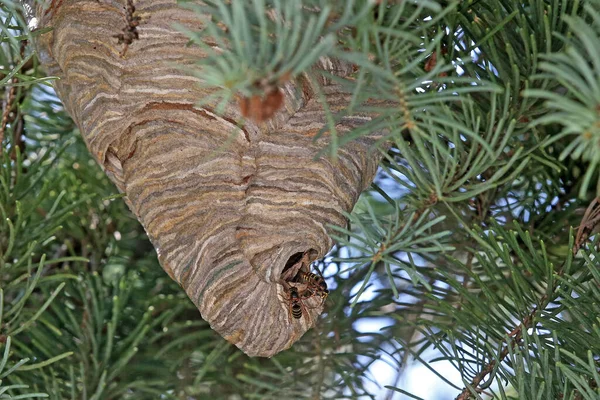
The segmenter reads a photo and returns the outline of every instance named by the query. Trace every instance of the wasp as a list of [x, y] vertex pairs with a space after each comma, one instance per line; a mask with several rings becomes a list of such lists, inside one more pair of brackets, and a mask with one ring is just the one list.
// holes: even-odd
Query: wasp
[[289, 314], [295, 319], [300, 319], [305, 314], [307, 309], [313, 309], [319, 306], [313, 307], [306, 306], [303, 302], [303, 300], [307, 300], [314, 296], [315, 292], [310, 288], [303, 290], [301, 294], [296, 287], [290, 286], [288, 290], [289, 292]]
[[316, 294], [317, 294], [321, 297], [324, 302], [329, 293], [329, 291], [326, 283], [323, 277], [319, 275], [313, 273], [301, 271], [298, 275], [297, 280], [300, 283], [307, 284], [307, 289], [303, 292], [302, 297], [307, 298], [311, 297]]
[[290, 301], [290, 312], [294, 319], [299, 319], [302, 317], [303, 311], [303, 305], [298, 291], [296, 287], [291, 286], [289, 289]]

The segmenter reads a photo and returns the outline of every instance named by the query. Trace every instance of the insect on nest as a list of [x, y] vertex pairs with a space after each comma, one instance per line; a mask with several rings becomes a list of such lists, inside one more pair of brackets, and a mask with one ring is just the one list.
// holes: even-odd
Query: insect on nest
[[290, 257], [282, 274], [282, 284], [286, 293], [285, 302], [288, 308], [288, 313], [290, 317], [290, 322], [307, 318], [309, 325], [314, 325], [309, 310], [321, 308], [323, 307], [329, 293], [325, 280], [318, 269], [316, 274], [310, 271], [311, 256], [314, 257], [314, 253], [311, 250], [304, 253], [296, 253]]

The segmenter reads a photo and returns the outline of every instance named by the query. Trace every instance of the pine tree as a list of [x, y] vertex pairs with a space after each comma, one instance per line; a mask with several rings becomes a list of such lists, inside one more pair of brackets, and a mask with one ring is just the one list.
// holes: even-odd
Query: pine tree
[[[89, 154], [77, 128], [52, 90], [53, 78], [40, 67], [34, 42], [49, 29], [31, 29], [32, 7], [7, 0], [0, 1], [0, 82], [4, 90], [0, 141], [0, 399], [280, 399], [391, 398], [399, 393], [417, 399], [398, 384], [373, 390], [369, 368], [378, 360], [390, 361], [400, 376], [418, 361], [447, 381], [436, 365], [448, 360], [463, 378], [442, 398], [555, 399], [599, 399], [600, 395], [600, 252], [597, 230], [600, 219], [600, 1], [556, 0], [416, 1], [371, 0], [233, 0], [186, 4], [192, 11], [206, 16], [203, 31], [186, 30], [192, 46], [205, 46], [208, 56], [193, 67], [224, 107], [234, 102], [251, 118], [268, 119], [277, 102], [270, 89], [312, 69], [321, 57], [341, 60], [355, 66], [349, 77], [328, 76], [352, 93], [352, 103], [340, 110], [322, 102], [329, 121], [319, 134], [336, 137], [320, 156], [334, 158], [341, 147], [376, 130], [386, 134], [372, 149], [384, 154], [376, 180], [355, 205], [347, 228], [336, 228], [336, 247], [315, 266], [324, 272], [331, 292], [319, 322], [290, 349], [272, 358], [249, 358], [210, 329], [181, 288], [165, 274], [146, 235], [116, 189]], [[371, 120], [342, 135], [336, 131], [337, 122], [352, 115], [372, 115]], [[360, 323], [383, 320], [387, 326], [379, 332], [361, 332]], [[125, 32], [114, 40], [126, 44], [133, 38]]]

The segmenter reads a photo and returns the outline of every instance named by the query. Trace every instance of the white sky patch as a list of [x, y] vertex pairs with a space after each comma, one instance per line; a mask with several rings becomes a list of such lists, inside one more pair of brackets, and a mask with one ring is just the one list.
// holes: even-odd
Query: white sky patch
[[[417, 362], [409, 367], [403, 375], [398, 387], [426, 400], [453, 400], [461, 392], [449, 385], [437, 376], [429, 369], [420, 363]], [[449, 361], [440, 361], [432, 365], [440, 375], [444, 376], [446, 379], [460, 387], [463, 386], [460, 374]], [[410, 397], [398, 393], [392, 400], [404, 400], [411, 399]]]
[[33, 30], [37, 28], [38, 26], [38, 19], [34, 17], [28, 23], [28, 28], [31, 30]]

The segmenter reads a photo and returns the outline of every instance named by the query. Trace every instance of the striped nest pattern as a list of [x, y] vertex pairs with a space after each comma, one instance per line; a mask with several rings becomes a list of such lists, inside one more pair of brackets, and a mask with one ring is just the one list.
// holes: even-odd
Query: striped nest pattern
[[[202, 25], [194, 14], [169, 0], [135, 1], [135, 19], [127, 15], [127, 3], [117, 0], [51, 0], [37, 8], [38, 27], [52, 26], [54, 30], [39, 37], [36, 43], [40, 58], [50, 74], [61, 77], [55, 84], [58, 95], [80, 129], [90, 151], [116, 185], [152, 240], [163, 269], [183, 287], [213, 329], [251, 356], [271, 356], [293, 344], [312, 325], [323, 309], [317, 296], [306, 301], [307, 313], [301, 320], [290, 318], [288, 291], [281, 285], [284, 268], [288, 279], [313, 260], [323, 257], [334, 245], [328, 234], [328, 224], [343, 226], [347, 223], [342, 213], [352, 209], [361, 191], [373, 180], [380, 157], [369, 152], [377, 136], [360, 139], [341, 149], [335, 163], [326, 158], [315, 159], [315, 154], [330, 142], [327, 135], [315, 141], [314, 136], [325, 124], [325, 113], [305, 75], [285, 84], [283, 107], [267, 122], [236, 124], [241, 118], [239, 108], [232, 102], [220, 116], [211, 108], [216, 104], [195, 105], [209, 94], [185, 68], [205, 56], [200, 48], [188, 45], [188, 38], [173, 28], [174, 22], [198, 30]], [[347, 106], [350, 97], [332, 82], [319, 78], [333, 112]], [[348, 66], [325, 59], [317, 66], [342, 76], [349, 72]], [[346, 118], [337, 128], [342, 133], [365, 121], [366, 116]], [[128, 44], [119, 33], [136, 31]], [[140, 22], [134, 28], [125, 26], [133, 20]]]

